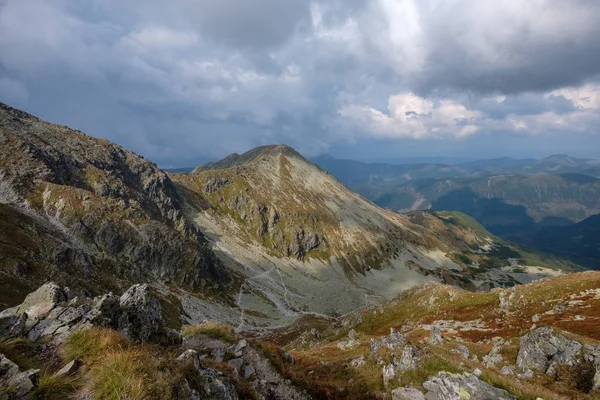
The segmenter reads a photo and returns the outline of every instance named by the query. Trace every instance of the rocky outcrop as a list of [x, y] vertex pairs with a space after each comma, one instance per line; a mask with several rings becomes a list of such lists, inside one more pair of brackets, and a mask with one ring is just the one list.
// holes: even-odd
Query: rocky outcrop
[[136, 340], [147, 341], [165, 325], [160, 312], [160, 306], [157, 300], [150, 296], [147, 284], [139, 285], [133, 286], [129, 289], [120, 297], [119, 302], [120, 314], [117, 321], [118, 329], [131, 339]]
[[393, 353], [391, 363], [383, 367], [383, 371], [384, 387], [388, 385], [389, 381], [399, 373], [417, 368], [421, 352], [415, 345], [406, 345], [403, 349], [401, 356], [399, 359]]
[[556, 367], [560, 365], [575, 366], [579, 361], [582, 354], [582, 344], [576, 341], [567, 339], [565, 336], [555, 333], [552, 327], [539, 328], [520, 338], [520, 347], [517, 359], [517, 366], [524, 370], [530, 369], [544, 372], [549, 375], [554, 375], [556, 372]]
[[202, 382], [201, 393], [199, 393], [195, 390], [192, 390], [192, 398], [216, 400], [238, 400], [239, 397], [233, 382], [222, 376], [215, 370], [211, 368], [204, 368], [200, 361], [200, 356], [198, 352], [194, 350], [188, 349], [177, 358], [178, 361], [183, 362], [191, 362], [198, 373]]
[[148, 341], [163, 331], [164, 323], [160, 311], [160, 306], [157, 300], [150, 296], [147, 285], [134, 285], [119, 298], [110, 293], [99, 297], [82, 299], [76, 298], [67, 301], [68, 297], [65, 290], [52, 282], [44, 285], [29, 295], [21, 305], [3, 311], [0, 315], [0, 336], [5, 338], [21, 336], [27, 336], [30, 341], [38, 341], [45, 338], [50, 338], [57, 343], [64, 341], [69, 335], [76, 331], [96, 326], [109, 327], [120, 331], [134, 341]]
[[[243, 339], [233, 344], [209, 337], [202, 334], [199, 334], [184, 338], [183, 347], [188, 349], [179, 357], [182, 361], [188, 359], [194, 360], [195, 365], [201, 364], [200, 359], [204, 357], [214, 358], [214, 349], [224, 349], [224, 354], [228, 359], [227, 364], [232, 370], [233, 381], [240, 382], [245, 380], [247, 385], [255, 391], [258, 399], [291, 400], [307, 400], [311, 398], [305, 392], [295, 387], [278, 372], [264, 355], [262, 351], [257, 350], [249, 341]], [[284, 363], [286, 368], [294, 368], [295, 360], [293, 356], [281, 348], [278, 355]], [[223, 376], [216, 379], [223, 380]]]
[[[3, 193], [11, 192], [11, 196], [0, 196], [0, 203], [8, 209], [3, 218], [10, 229], [0, 229], [0, 241], [11, 248], [11, 276], [21, 287], [29, 285], [28, 275], [52, 271], [52, 278], [63, 284], [90, 289], [89, 278], [94, 277], [95, 289], [109, 289], [115, 275], [128, 284], [153, 281], [157, 279], [173, 281], [192, 288], [228, 282], [229, 278], [201, 231], [184, 217], [182, 194], [168, 176], [149, 161], [108, 141], [90, 137], [78, 131], [44, 121], [0, 103], [0, 185]], [[14, 230], [30, 235], [33, 240], [15, 241]]]
[[430, 378], [422, 385], [428, 391], [425, 397], [428, 400], [463, 400], [467, 399], [472, 400], [517, 400], [517, 397], [504, 390], [492, 386], [482, 381], [475, 376], [467, 373], [463, 374], [454, 374], [442, 372]]
[[488, 354], [483, 358], [483, 362], [486, 367], [490, 368], [502, 362], [503, 358], [501, 354], [504, 343], [501, 338], [494, 338], [494, 344], [492, 348]]
[[389, 335], [381, 337], [381, 342], [371, 337], [370, 344], [370, 349], [371, 353], [377, 353], [380, 349], [385, 348], [392, 350], [403, 348], [407, 345], [407, 342], [403, 335], [396, 330], [396, 329], [392, 327]]
[[2, 354], [0, 354], [0, 398], [4, 398], [1, 393], [6, 393], [8, 399], [29, 399], [33, 398], [33, 390], [36, 388], [40, 374], [40, 370], [29, 370], [21, 372], [17, 364], [16, 364], [7, 358]]

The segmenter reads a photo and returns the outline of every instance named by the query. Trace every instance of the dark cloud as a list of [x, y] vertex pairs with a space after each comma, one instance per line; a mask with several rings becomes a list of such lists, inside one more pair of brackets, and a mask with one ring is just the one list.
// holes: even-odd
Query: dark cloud
[[600, 127], [600, 86], [595, 83], [600, 69], [600, 2], [584, 0], [508, 0], [501, 2], [410, 0], [387, 1], [341, 0], [254, 0], [179, 0], [83, 1], [0, 0], [0, 99], [46, 118], [122, 144], [162, 165], [189, 165], [267, 143], [286, 143], [309, 155], [345, 149], [358, 155], [368, 149], [375, 159], [378, 154], [435, 152], [493, 152], [495, 142], [511, 137], [510, 144], [523, 143], [525, 152], [546, 133], [554, 135], [554, 143], [569, 142], [570, 135], [597, 132]]

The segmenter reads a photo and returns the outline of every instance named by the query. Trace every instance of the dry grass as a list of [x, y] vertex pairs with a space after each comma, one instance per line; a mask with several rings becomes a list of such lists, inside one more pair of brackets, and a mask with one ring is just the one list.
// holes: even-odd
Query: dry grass
[[106, 356], [107, 353], [124, 350], [129, 348], [131, 344], [125, 336], [113, 330], [105, 328], [95, 328], [76, 332], [67, 339], [62, 348], [63, 355], [69, 360], [77, 359], [84, 360], [90, 363], [94, 363]]
[[90, 389], [95, 398], [115, 400], [126, 399], [130, 400], [145, 399], [176, 399], [181, 397], [177, 390], [188, 376], [192, 376], [192, 371], [183, 364], [175, 362], [174, 355], [170, 354], [162, 347], [153, 345], [135, 345], [130, 342], [120, 333], [104, 328], [93, 328], [88, 330], [77, 332], [70, 337], [64, 344], [61, 350], [68, 359], [79, 359], [83, 361], [89, 382]]
[[80, 381], [76, 377], [46, 375], [41, 377], [40, 378], [36, 388], [33, 393], [35, 399], [44, 400], [64, 400], [73, 394], [80, 385]]
[[199, 334], [203, 334], [212, 338], [222, 340], [230, 343], [234, 343], [238, 340], [238, 336], [235, 332], [234, 328], [230, 325], [222, 323], [212, 322], [207, 322], [202, 324], [198, 325], [189, 326], [183, 329], [183, 335], [187, 337]]

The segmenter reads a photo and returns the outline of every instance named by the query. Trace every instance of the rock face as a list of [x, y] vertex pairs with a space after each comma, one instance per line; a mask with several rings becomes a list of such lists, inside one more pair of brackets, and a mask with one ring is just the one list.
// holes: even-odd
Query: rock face
[[148, 341], [155, 335], [159, 334], [164, 326], [158, 301], [149, 295], [148, 285], [134, 285], [119, 298], [111, 294], [100, 296], [93, 299], [77, 299], [67, 302], [67, 296], [64, 290], [54, 283], [47, 283], [29, 295], [21, 305], [3, 311], [0, 315], [0, 338], [7, 338], [21, 336], [26, 336], [34, 342], [48, 337], [57, 343], [61, 343], [72, 333], [78, 330], [97, 326], [110, 327], [120, 331], [134, 341]]
[[562, 335], [554, 333], [552, 327], [542, 327], [524, 336], [520, 340], [520, 347], [517, 359], [517, 366], [524, 370], [530, 369], [544, 372], [550, 375], [554, 375], [556, 371], [556, 366], [561, 365], [573, 366], [579, 362], [583, 346], [579, 342], [568, 339]]
[[164, 322], [162, 318], [158, 301], [150, 296], [147, 284], [141, 285], [134, 285], [123, 294], [119, 300], [119, 305], [121, 313], [118, 319], [118, 326], [120, 331], [130, 338], [145, 341], [149, 340], [151, 336], [157, 332], [164, 326]]
[[428, 400], [463, 400], [467, 399], [472, 400], [517, 400], [517, 398], [504, 390], [496, 388], [482, 381], [475, 376], [467, 373], [463, 374], [453, 374], [442, 372], [427, 380], [423, 385], [428, 391], [425, 397]]
[[[229, 277], [198, 228], [184, 218], [182, 196], [170, 178], [152, 163], [135, 154], [105, 140], [92, 138], [78, 131], [44, 121], [0, 103], [0, 188], [11, 196], [0, 196], [0, 212], [4, 227], [0, 231], [0, 241], [11, 250], [6, 266], [11, 268], [8, 281], [20, 284], [2, 286], [2, 290], [15, 291], [15, 297], [26, 294], [18, 292], [19, 288], [38, 286], [49, 273], [60, 283], [93, 290], [108, 290], [115, 274], [127, 284], [157, 280], [170, 280], [195, 289], [207, 284], [226, 283]], [[9, 232], [19, 232], [19, 240]], [[94, 277], [94, 288], [90, 284], [89, 277]]]

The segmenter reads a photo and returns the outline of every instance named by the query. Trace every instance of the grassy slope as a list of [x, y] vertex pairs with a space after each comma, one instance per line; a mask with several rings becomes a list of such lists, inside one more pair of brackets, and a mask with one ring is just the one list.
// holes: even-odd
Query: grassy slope
[[[419, 386], [431, 375], [439, 371], [471, 371], [477, 367], [483, 371], [482, 379], [493, 385], [506, 389], [523, 399], [534, 399], [541, 397], [547, 400], [594, 399], [594, 395], [583, 394], [578, 388], [581, 383], [579, 372], [561, 370], [556, 378], [537, 376], [534, 380], [519, 381], [513, 376], [503, 376], [498, 371], [503, 365], [514, 364], [518, 350], [518, 338], [530, 331], [534, 314], [540, 316], [536, 326], [552, 325], [568, 336], [590, 344], [600, 343], [600, 320], [597, 314], [600, 304], [600, 273], [577, 273], [553, 278], [532, 284], [515, 287], [513, 296], [507, 291], [479, 294], [455, 289], [448, 286], [430, 285], [409, 290], [379, 308], [374, 307], [346, 316], [342, 321], [330, 325], [321, 321], [322, 339], [310, 348], [296, 340], [300, 334], [315, 325], [314, 321], [304, 320], [274, 336], [272, 340], [279, 344], [287, 344], [297, 361], [297, 368], [282, 367], [291, 378], [305, 386], [315, 394], [329, 398], [380, 398], [385, 391], [378, 357], [369, 352], [369, 339], [388, 334], [391, 327], [402, 330], [409, 341], [427, 352], [416, 370], [400, 375], [391, 387], [407, 385]], [[462, 358], [451, 352], [461, 343], [480, 359], [490, 351], [493, 337], [503, 337], [507, 342], [502, 353], [505, 361], [496, 368], [486, 368], [479, 362]], [[445, 337], [452, 339], [439, 346], [426, 346], [422, 341], [430, 332], [421, 326], [441, 321], [481, 321], [479, 329], [454, 327], [455, 331], [443, 331]], [[359, 345], [344, 352], [335, 345], [347, 335], [351, 326], [358, 332]], [[348, 362], [364, 354], [368, 365], [357, 369], [351, 367]], [[508, 299], [508, 309], [500, 309], [500, 296]], [[382, 354], [383, 360], [389, 362], [389, 355]]]

